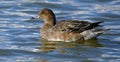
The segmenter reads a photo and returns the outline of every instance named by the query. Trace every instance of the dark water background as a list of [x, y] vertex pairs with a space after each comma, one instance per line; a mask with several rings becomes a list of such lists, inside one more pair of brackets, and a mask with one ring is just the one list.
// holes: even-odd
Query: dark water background
[[[120, 0], [0, 0], [0, 62], [120, 62]], [[41, 39], [40, 36], [40, 26], [41, 28], [43, 22], [39, 21], [31, 20], [31, 17], [35, 17], [42, 8], [48, 8], [52, 9], [55, 13], [56, 15], [58, 20], [65, 19], [85, 20], [88, 21], [105, 21], [105, 23], [103, 23], [104, 27], [104, 28], [108, 28], [111, 29], [110, 31], [100, 36], [96, 39], [92, 39], [87, 41], [69, 43], [59, 42], [49, 42]]]

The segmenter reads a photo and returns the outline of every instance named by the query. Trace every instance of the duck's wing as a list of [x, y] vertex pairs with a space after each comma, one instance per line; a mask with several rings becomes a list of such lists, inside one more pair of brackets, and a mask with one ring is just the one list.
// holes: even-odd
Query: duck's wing
[[98, 22], [92, 23], [87, 21], [83, 21], [71, 20], [65, 21], [67, 20], [64, 20], [59, 22], [53, 27], [52, 28], [53, 31], [66, 32], [73, 32], [80, 33], [86, 30], [92, 29], [93, 28], [100, 25], [98, 24], [102, 22]]

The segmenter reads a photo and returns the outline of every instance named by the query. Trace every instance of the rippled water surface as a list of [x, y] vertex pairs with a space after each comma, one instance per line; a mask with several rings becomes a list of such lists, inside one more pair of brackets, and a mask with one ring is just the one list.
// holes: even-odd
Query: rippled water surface
[[[0, 0], [0, 62], [58, 62], [56, 61], [61, 62], [120, 62], [120, 0]], [[44, 8], [48, 8], [52, 9], [55, 13], [57, 18], [57, 20], [68, 19], [83, 20], [96, 22], [94, 21], [105, 21], [105, 23], [101, 24], [105, 26], [103, 27], [107, 29], [111, 29], [111, 30], [100, 36], [96, 39], [86, 40], [88, 41], [74, 42], [69, 43], [59, 42], [49, 42], [40, 38], [40, 28], [44, 22], [36, 20], [32, 20], [31, 17], [33, 17], [37, 16], [39, 11]]]

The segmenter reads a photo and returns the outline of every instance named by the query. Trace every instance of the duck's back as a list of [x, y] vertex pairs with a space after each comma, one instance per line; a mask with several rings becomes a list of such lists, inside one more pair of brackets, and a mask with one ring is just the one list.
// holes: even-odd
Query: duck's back
[[[53, 32], [54, 31], [67, 32], [73, 32], [80, 33], [86, 30], [92, 29], [93, 28], [99, 26], [98, 23], [97, 21], [97, 23], [93, 23], [86, 21], [70, 20], [63, 20], [59, 22], [57, 24], [51, 28]], [[100, 22], [99, 21], [99, 23], [100, 23]]]

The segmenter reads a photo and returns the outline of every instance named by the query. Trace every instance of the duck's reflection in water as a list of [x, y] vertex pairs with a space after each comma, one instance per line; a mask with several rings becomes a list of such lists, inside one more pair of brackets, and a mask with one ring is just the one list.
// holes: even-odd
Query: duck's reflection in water
[[72, 48], [77, 47], [77, 45], [87, 46], [92, 47], [102, 47], [102, 45], [98, 43], [97, 39], [96, 38], [84, 41], [79, 41], [71, 42], [67, 42], [53, 41], [48, 41], [44, 39], [41, 38], [40, 40], [41, 46], [39, 48], [40, 51], [43, 52], [51, 52], [57, 49], [59, 49], [63, 51], [61, 53], [65, 54], [63, 53], [67, 52], [63, 49], [68, 48]]

